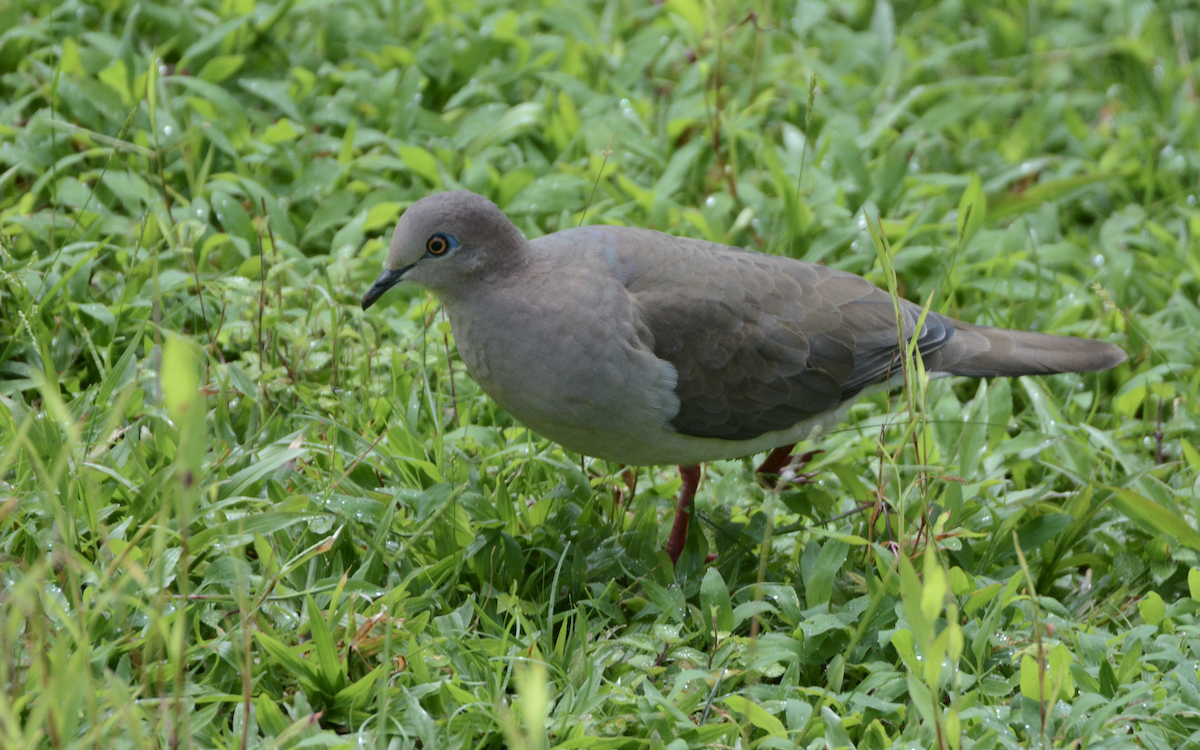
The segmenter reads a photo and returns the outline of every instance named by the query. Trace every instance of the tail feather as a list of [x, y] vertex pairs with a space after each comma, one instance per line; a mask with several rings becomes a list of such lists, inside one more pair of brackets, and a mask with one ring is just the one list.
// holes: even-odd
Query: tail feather
[[1125, 353], [1115, 345], [1106, 342], [1033, 332], [986, 327], [954, 321], [956, 335], [943, 347], [926, 358], [925, 364], [928, 371], [973, 377], [1004, 377], [1071, 372], [1090, 372], [1112, 368], [1127, 359]]

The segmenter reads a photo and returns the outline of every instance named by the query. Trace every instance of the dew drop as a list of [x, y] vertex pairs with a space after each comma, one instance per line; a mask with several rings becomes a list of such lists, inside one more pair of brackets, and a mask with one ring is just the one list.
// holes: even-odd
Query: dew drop
[[705, 201], [705, 206], [710, 208], [715, 207], [717, 202], [715, 196], [709, 196]]
[[1102, 254], [1097, 253], [1093, 258], [1092, 262], [1094, 266], [1099, 267], [1103, 266], [1105, 260]]

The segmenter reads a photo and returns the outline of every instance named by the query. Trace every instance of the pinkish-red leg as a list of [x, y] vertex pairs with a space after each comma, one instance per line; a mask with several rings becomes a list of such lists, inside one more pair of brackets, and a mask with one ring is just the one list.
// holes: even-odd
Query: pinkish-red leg
[[665, 550], [673, 563], [677, 562], [685, 545], [689, 523], [690, 507], [700, 480], [700, 466], [680, 466], [681, 488], [677, 503], [677, 508], [671, 532], [667, 542]]

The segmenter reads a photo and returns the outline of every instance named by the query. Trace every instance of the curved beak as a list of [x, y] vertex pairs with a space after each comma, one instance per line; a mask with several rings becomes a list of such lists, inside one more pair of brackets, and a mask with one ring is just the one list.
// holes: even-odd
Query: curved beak
[[403, 268], [395, 270], [386, 269], [381, 273], [372, 286], [362, 298], [362, 309], [365, 310], [375, 303], [385, 292], [402, 280], [405, 274], [413, 266], [408, 266]]

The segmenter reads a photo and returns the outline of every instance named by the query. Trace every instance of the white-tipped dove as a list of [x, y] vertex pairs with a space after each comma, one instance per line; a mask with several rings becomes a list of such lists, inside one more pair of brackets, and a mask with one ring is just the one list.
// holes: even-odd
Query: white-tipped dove
[[[897, 311], [889, 294], [857, 275], [814, 264], [636, 228], [596, 225], [561, 231], [529, 241], [490, 199], [458, 190], [426, 197], [413, 204], [397, 223], [384, 271], [361, 301], [365, 310], [398, 281], [412, 281], [437, 293], [448, 313], [458, 350], [472, 377], [498, 404], [531, 429], [578, 453], [630, 465], [679, 464], [684, 482], [666, 552], [676, 561], [682, 550], [700, 462], [741, 457], [776, 449], [761, 469], [778, 472], [793, 444], [840, 420], [849, 404], [869, 386], [884, 383], [899, 372]], [[929, 311], [916, 338], [925, 367], [930, 373], [982, 377], [1097, 371], [1113, 367], [1126, 358], [1120, 348], [1105, 342], [972, 325]], [[912, 337], [922, 308], [901, 299], [899, 314], [906, 339]]]

